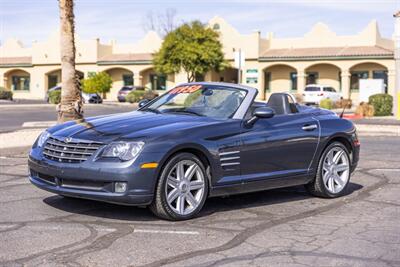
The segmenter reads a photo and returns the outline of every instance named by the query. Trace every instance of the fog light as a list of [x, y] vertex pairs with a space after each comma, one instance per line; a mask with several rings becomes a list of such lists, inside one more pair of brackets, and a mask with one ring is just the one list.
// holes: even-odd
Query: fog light
[[115, 182], [114, 189], [116, 193], [122, 193], [126, 191], [127, 189], [127, 183], [125, 182]]

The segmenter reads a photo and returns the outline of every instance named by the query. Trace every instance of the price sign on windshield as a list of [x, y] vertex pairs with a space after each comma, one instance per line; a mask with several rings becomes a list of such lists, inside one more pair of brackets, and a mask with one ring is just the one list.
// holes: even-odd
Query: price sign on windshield
[[202, 85], [189, 85], [187, 86], [179, 86], [173, 89], [168, 92], [170, 94], [174, 94], [189, 93], [193, 93], [198, 90], [202, 88]]

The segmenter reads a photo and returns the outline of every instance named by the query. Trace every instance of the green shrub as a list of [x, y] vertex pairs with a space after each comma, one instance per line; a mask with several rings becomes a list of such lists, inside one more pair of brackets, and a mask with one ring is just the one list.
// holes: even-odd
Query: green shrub
[[0, 99], [11, 100], [12, 100], [13, 94], [12, 92], [7, 90], [3, 87], [0, 87]]
[[322, 99], [320, 102], [319, 106], [322, 108], [330, 110], [333, 108], [333, 101], [330, 99]]
[[49, 103], [54, 104], [59, 104], [61, 101], [61, 90], [54, 90], [49, 92]]
[[147, 99], [151, 100], [158, 96], [159, 95], [156, 91], [152, 90], [133, 90], [135, 91], [131, 91], [126, 97], [126, 101], [132, 103], [136, 103], [140, 101], [140, 100]]
[[376, 95], [371, 95], [369, 98], [369, 104], [371, 104], [374, 108], [375, 113], [373, 114], [376, 116], [387, 116], [391, 115], [392, 110], [393, 106], [393, 98], [391, 95], [387, 94], [374, 94]]
[[143, 99], [153, 100], [155, 98], [159, 96], [159, 95], [156, 91], [152, 90], [146, 90], [143, 96]]
[[126, 101], [132, 103], [136, 103], [143, 99], [145, 92], [144, 90], [133, 90], [135, 91], [131, 91], [126, 97]]

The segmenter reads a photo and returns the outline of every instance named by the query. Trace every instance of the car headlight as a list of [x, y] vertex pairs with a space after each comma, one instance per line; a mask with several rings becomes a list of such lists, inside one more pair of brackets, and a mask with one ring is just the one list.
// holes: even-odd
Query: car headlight
[[144, 145], [144, 142], [124, 142], [120, 141], [122, 142], [113, 142], [106, 146], [101, 155], [101, 157], [118, 158], [124, 161], [135, 159], [141, 151]]
[[42, 132], [44, 133], [41, 133], [39, 137], [38, 136], [38, 140], [37, 143], [38, 147], [42, 147], [50, 136], [50, 133], [46, 131]]

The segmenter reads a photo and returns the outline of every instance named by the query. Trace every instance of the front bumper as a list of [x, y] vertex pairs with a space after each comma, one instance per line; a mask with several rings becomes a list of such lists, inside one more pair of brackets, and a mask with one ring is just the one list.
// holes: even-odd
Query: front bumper
[[[89, 160], [80, 164], [72, 163], [61, 163], [49, 160], [41, 156], [31, 152], [28, 162], [29, 168], [29, 179], [32, 184], [44, 190], [61, 195], [94, 200], [126, 205], [148, 205], [152, 202], [156, 183], [158, 175], [158, 169], [141, 169], [140, 167], [143, 162], [149, 162], [150, 157], [152, 162], [158, 162], [158, 153], [152, 153], [139, 158], [133, 163], [114, 163], [96, 162]], [[123, 182], [127, 183], [127, 190], [123, 193], [117, 193], [114, 189], [115, 182]]]

